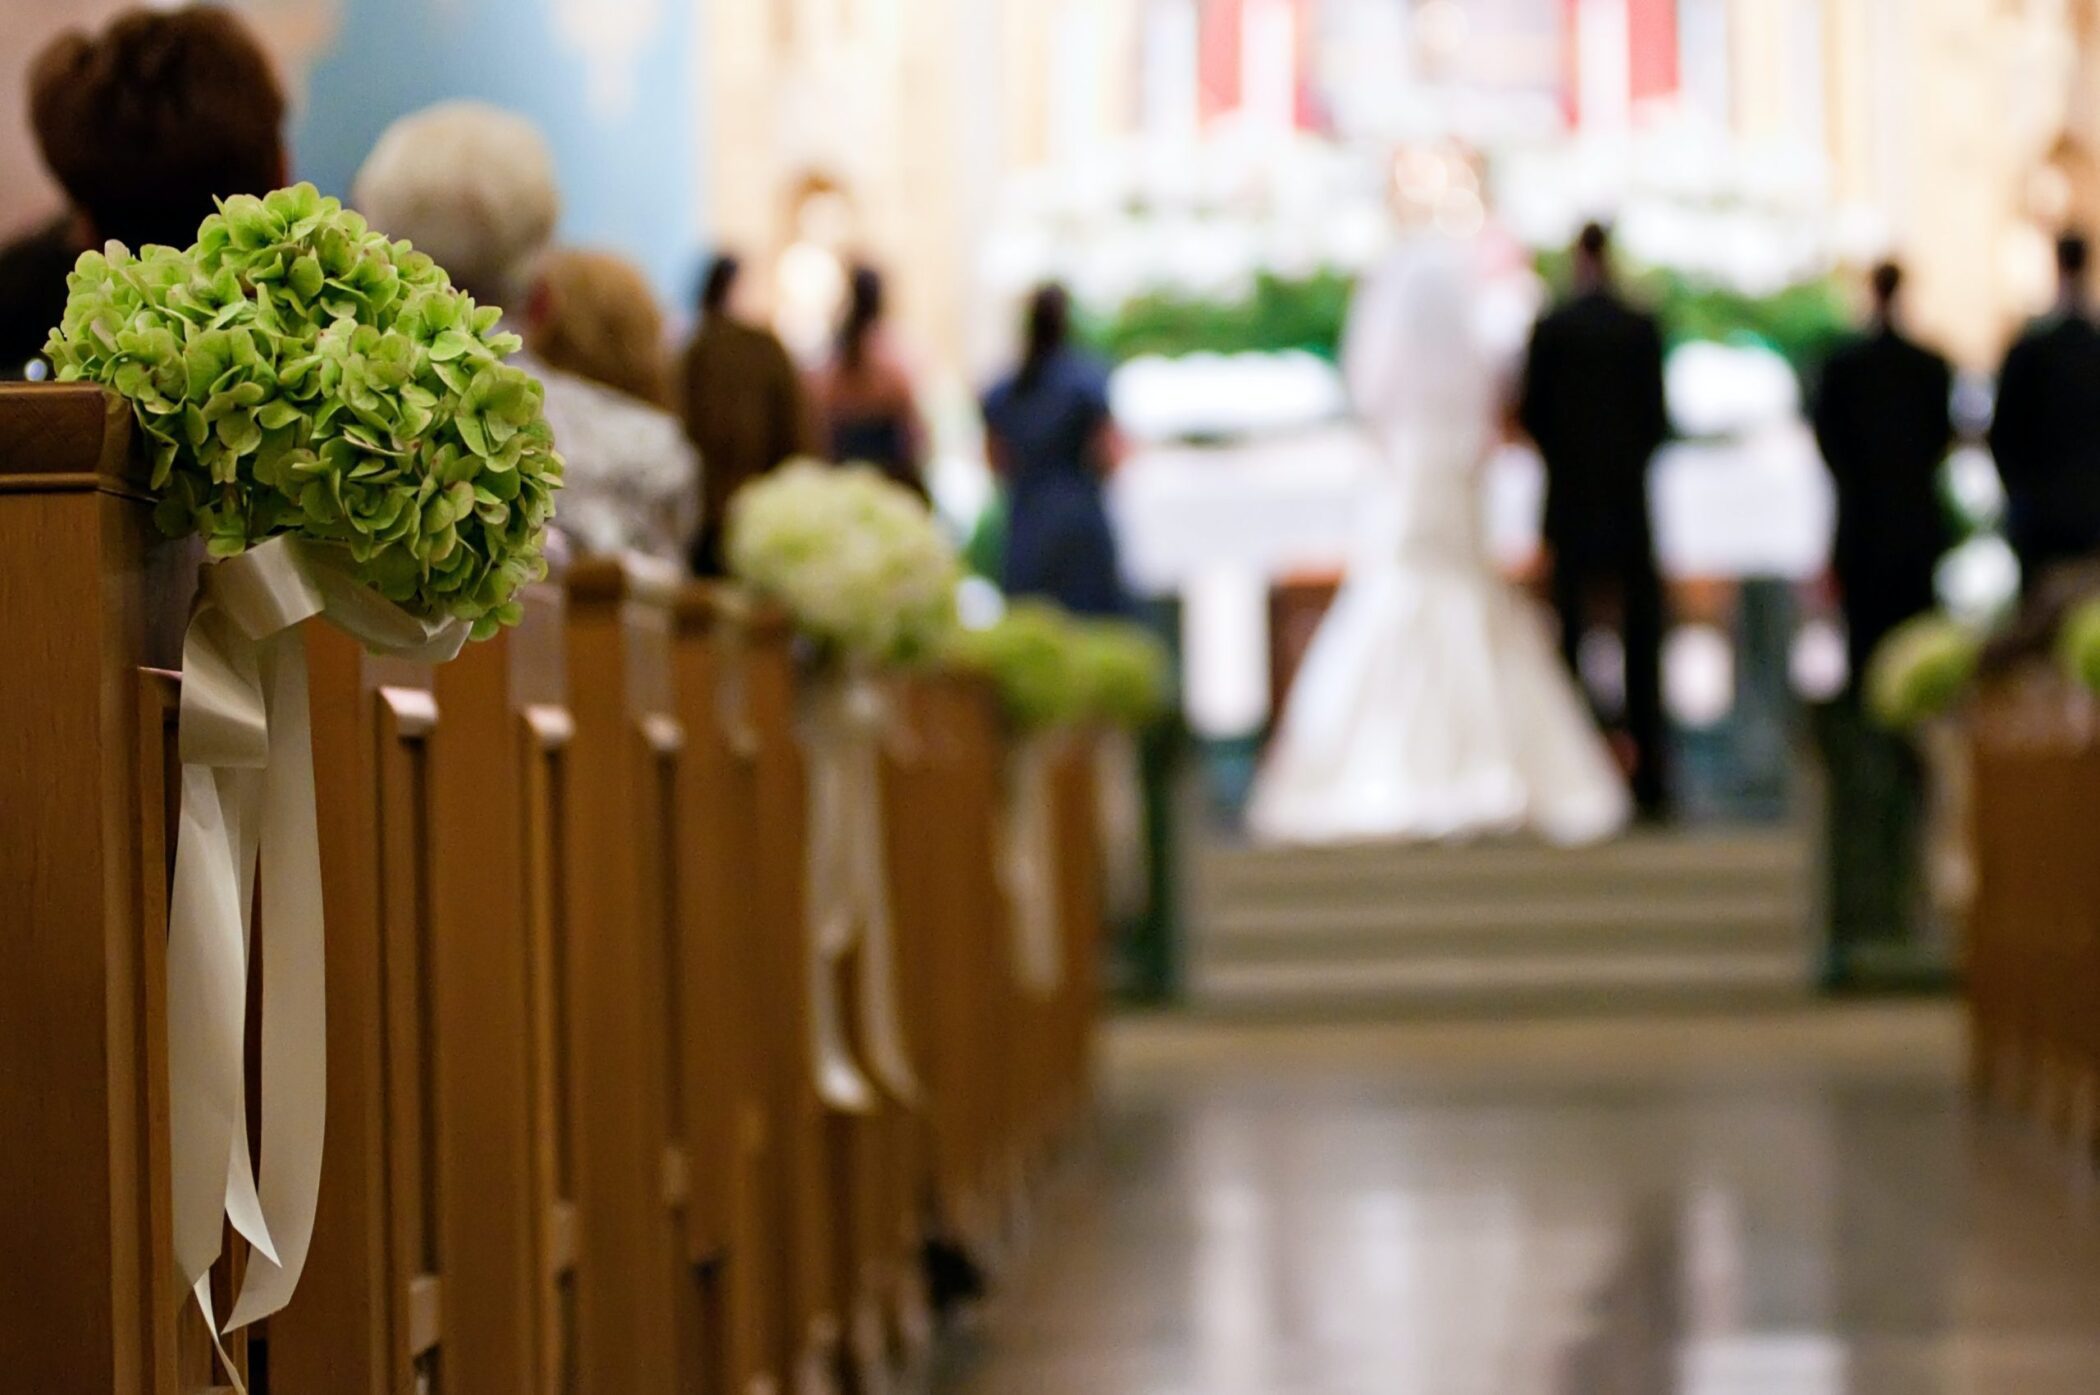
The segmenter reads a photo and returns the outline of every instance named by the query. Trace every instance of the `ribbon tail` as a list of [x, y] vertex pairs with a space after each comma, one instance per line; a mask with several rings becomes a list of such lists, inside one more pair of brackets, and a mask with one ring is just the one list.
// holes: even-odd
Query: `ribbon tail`
[[827, 1106], [845, 1113], [868, 1113], [876, 1104], [875, 1092], [854, 1058], [839, 988], [839, 964], [854, 946], [857, 927], [847, 865], [845, 780], [837, 737], [826, 734], [813, 742], [809, 762], [809, 813], [805, 873], [808, 950], [808, 1021], [815, 1090]]
[[847, 812], [852, 832], [851, 856], [854, 892], [862, 923], [860, 990], [861, 1018], [870, 1060], [875, 1073], [894, 1098], [906, 1105], [917, 1105], [922, 1096], [903, 1028], [896, 986], [895, 944], [887, 878], [885, 833], [876, 745], [872, 737], [863, 741], [857, 755], [851, 807]]
[[240, 1112], [246, 966], [240, 943], [236, 835], [228, 820], [216, 774], [204, 765], [184, 764], [167, 957], [169, 1104], [172, 1237], [175, 1260], [186, 1285], [206, 1280], [221, 1251], [229, 1160]]
[[869, 1113], [876, 1104], [875, 1092], [853, 1056], [838, 988], [838, 956], [824, 953], [820, 943], [813, 943], [809, 957], [809, 1013], [810, 1045], [817, 1094], [828, 1107], [841, 1112], [859, 1114]]
[[[223, 807], [228, 811], [232, 846], [236, 848], [236, 875], [241, 918], [243, 1005], [243, 1032], [246, 1014], [245, 987], [253, 954], [253, 911], [256, 861], [261, 837], [263, 777], [261, 769], [235, 768], [216, 772]], [[248, 1124], [245, 1040], [243, 1050], [236, 1058], [236, 1098], [241, 1102], [233, 1117], [234, 1131], [227, 1159], [224, 1200], [226, 1219], [257, 1253], [274, 1264], [278, 1256], [257, 1192]]]
[[205, 1326], [220, 1365], [236, 1395], [248, 1395], [247, 1387], [221, 1341], [220, 1331], [216, 1323], [209, 1273], [199, 1278], [192, 1287], [193, 1295], [205, 1321]]
[[280, 634], [266, 645], [263, 664], [270, 715], [270, 762], [262, 785], [262, 866], [263, 936], [261, 1050], [262, 1148], [258, 1195], [276, 1251], [270, 1263], [251, 1263], [226, 1328], [230, 1332], [280, 1310], [289, 1300], [301, 1276], [310, 1245], [318, 1199], [325, 1124], [326, 1063], [325, 937], [304, 635], [296, 627]]
[[1002, 876], [1010, 901], [1015, 981], [1034, 997], [1050, 997], [1061, 987], [1063, 974], [1060, 926], [1053, 869], [1055, 853], [1048, 807], [1049, 748], [1040, 737], [1027, 741], [1014, 756], [1001, 852]]

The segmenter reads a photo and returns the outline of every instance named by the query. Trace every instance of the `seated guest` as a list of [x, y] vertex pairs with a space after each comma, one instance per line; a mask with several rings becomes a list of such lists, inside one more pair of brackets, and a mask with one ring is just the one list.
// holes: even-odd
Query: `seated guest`
[[2021, 565], [2023, 590], [2031, 593], [2050, 568], [2088, 556], [2100, 547], [2100, 391], [2100, 328], [2095, 325], [2085, 290], [2089, 244], [2074, 232], [2061, 238], [2057, 252], [2059, 292], [2053, 312], [2031, 324], [2009, 351], [2001, 371], [1997, 401], [1989, 439], [2007, 495], [2007, 534]]
[[80, 253], [114, 239], [135, 249], [148, 243], [187, 246], [219, 196], [264, 193], [286, 181], [282, 125], [286, 102], [270, 62], [243, 23], [223, 8], [194, 6], [173, 11], [133, 10], [120, 14], [98, 35], [71, 30], [49, 43], [29, 66], [29, 117], [43, 160], [70, 200], [70, 210], [0, 251], [0, 378], [22, 376], [63, 314], [66, 276]]
[[[478, 303], [508, 307], [509, 323], [549, 356], [527, 364], [546, 386], [546, 414], [565, 462], [565, 488], [557, 499], [556, 527], [578, 550], [607, 552], [630, 548], [681, 559], [688, 541], [687, 501], [697, 495], [697, 464], [674, 419], [664, 409], [664, 368], [648, 361], [660, 351], [661, 319], [638, 273], [601, 255], [543, 259], [561, 208], [551, 151], [529, 120], [485, 103], [447, 102], [398, 120], [384, 132], [353, 181], [353, 202], [375, 227], [430, 254]], [[615, 346], [611, 342], [628, 333], [642, 333], [643, 342]], [[535, 292], [535, 267], [544, 267]]]
[[557, 500], [557, 522], [587, 552], [639, 551], [682, 563], [693, 537], [700, 500], [700, 462], [677, 417], [669, 409], [669, 377], [663, 316], [642, 271], [620, 257], [598, 251], [558, 250], [541, 259], [528, 297], [524, 337], [546, 389], [546, 411], [566, 464], [563, 490]]
[[681, 383], [686, 433], [705, 461], [701, 530], [693, 551], [693, 570], [704, 577], [722, 575], [721, 532], [729, 500], [740, 486], [790, 458], [825, 454], [800, 377], [782, 342], [771, 331], [735, 313], [735, 300], [740, 270], [739, 258], [725, 254], [714, 259], [703, 282], [699, 325], [683, 354]]
[[852, 273], [848, 305], [837, 335], [834, 356], [812, 376], [812, 393], [828, 438], [831, 458], [841, 462], [865, 462], [876, 466], [892, 479], [925, 495], [923, 476], [925, 435], [919, 418], [913, 382], [884, 327], [885, 299], [883, 278], [871, 267], [859, 266]]
[[1898, 322], [1898, 299], [1903, 277], [1898, 265], [1883, 262], [1873, 273], [1874, 314], [1871, 328], [1833, 352], [1823, 369], [1812, 412], [1816, 437], [1835, 486], [1838, 507], [1833, 565], [1848, 630], [1853, 681], [1857, 685], [1881, 639], [1904, 621], [1935, 606], [1935, 567], [1952, 540], [1939, 489], [1939, 470], [1954, 437], [1950, 406], [1953, 373], [1946, 359], [1908, 337]]

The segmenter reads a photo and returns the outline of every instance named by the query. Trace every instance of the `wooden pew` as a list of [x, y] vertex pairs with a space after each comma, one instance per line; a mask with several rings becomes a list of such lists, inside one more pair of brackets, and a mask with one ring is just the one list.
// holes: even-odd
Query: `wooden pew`
[[436, 1380], [442, 1357], [442, 1252], [435, 1192], [436, 1084], [428, 1036], [435, 947], [433, 907], [435, 817], [430, 803], [432, 752], [439, 723], [429, 666], [369, 658], [355, 641], [321, 622], [307, 622], [316, 795], [326, 919], [328, 1114], [312, 1252], [295, 1304], [268, 1321], [268, 1389], [325, 1389], [385, 1395]]
[[758, 849], [752, 868], [768, 952], [761, 981], [773, 988], [761, 1033], [771, 1065], [766, 1073], [781, 1207], [768, 1226], [780, 1256], [780, 1322], [777, 1365], [790, 1390], [825, 1389], [840, 1368], [843, 1333], [831, 1226], [833, 1144], [825, 1104], [816, 1092], [808, 1015], [809, 947], [805, 918], [806, 774], [796, 734], [797, 681], [791, 635], [785, 623], [773, 622], [753, 630], [745, 652], [747, 700], [757, 742], [755, 803]]
[[700, 1362], [700, 1282], [685, 1257], [682, 1213], [692, 1186], [691, 1161], [683, 1145], [687, 1106], [680, 1060], [682, 997], [669, 988], [681, 978], [686, 951], [679, 917], [678, 768], [684, 738], [673, 687], [671, 604], [676, 577], [633, 559], [586, 558], [567, 572], [570, 705], [576, 724], [565, 775], [572, 837], [566, 956], [571, 1138], [580, 1238], [576, 1285], [576, 1370], [583, 1395], [654, 1395], [693, 1388]]
[[[527, 597], [527, 622], [439, 670], [371, 657], [325, 623], [308, 627], [326, 914], [330, 1112], [314, 1251], [293, 1306], [228, 1345], [253, 1391], [759, 1394], [878, 1374], [844, 1361], [844, 1321], [857, 1305], [879, 1325], [878, 1364], [924, 1328], [918, 1251], [929, 1234], [996, 1247], [1027, 1160], [1066, 1128], [1085, 1094], [1098, 894], [1088, 768], [1076, 755], [1056, 781], [1068, 991], [1030, 1020], [1017, 988], [997, 858], [1007, 740], [992, 693], [975, 679], [931, 674], [901, 689], [905, 729], [885, 763], [889, 871], [910, 1053], [927, 1095], [924, 1109], [837, 1120], [816, 1095], [809, 1052], [805, 770], [795, 731], [797, 674], [784, 620], [632, 564], [591, 559]], [[125, 410], [91, 389], [0, 389], [0, 629], [17, 648], [0, 670], [0, 810], [0, 892], [14, 965], [0, 980], [0, 1106], [37, 1123], [0, 1154], [10, 1275], [0, 1282], [0, 1367], [24, 1391], [196, 1395], [217, 1380], [203, 1326], [170, 1279], [164, 960], [177, 759], [175, 667], [199, 553], [152, 537]], [[234, 1242], [214, 1279], [226, 1312], [244, 1259]], [[2049, 1020], [2062, 1043], [2077, 1029], [2061, 993]]]
[[689, 1142], [697, 1185], [687, 1216], [687, 1259], [705, 1267], [711, 1351], [706, 1389], [748, 1395], [785, 1390], [781, 1374], [784, 1279], [780, 1239], [785, 1197], [778, 1163], [781, 1122], [773, 1117], [769, 1072], [778, 1071], [782, 1038], [779, 1005], [796, 986], [778, 979], [777, 937], [790, 931], [765, 919], [755, 869], [761, 857], [757, 804], [762, 740], [750, 706], [749, 649], [760, 636], [782, 637], [786, 628], [778, 613], [758, 612], [724, 586], [688, 582], [678, 594], [677, 687], [688, 743], [682, 778], [686, 812], [681, 843], [690, 894], [683, 905], [690, 954], [684, 977], [687, 1068], [690, 1085]]
[[953, 674], [930, 677], [923, 686], [921, 706], [934, 799], [940, 808], [939, 846], [944, 855], [928, 867], [937, 949], [928, 965], [926, 1074], [934, 1228], [983, 1262], [996, 1249], [1003, 1229], [1005, 1192], [1011, 1169], [1007, 1137], [1015, 1103], [1011, 1075], [1018, 996], [1014, 991], [1006, 903], [997, 875], [1004, 756], [1001, 719], [996, 696], [981, 680]]
[[2100, 868], [2086, 844], [2100, 816], [2100, 703], [2049, 666], [2035, 664], [1998, 676], [1987, 684], [1970, 719], [1973, 794], [1971, 831], [1978, 887], [1970, 919], [1965, 979], [1971, 1018], [1972, 1080], [1986, 1097], [2041, 1119], [2062, 1136], [2074, 1132], [2086, 1147], [2100, 1149], [2100, 1032], [2091, 1006], [2100, 992]]
[[1089, 735], [1082, 732], [1060, 754], [1053, 791], [1063, 975], [1055, 1013], [1055, 1072], [1050, 1107], [1049, 1132], [1053, 1146], [1067, 1141], [1079, 1124], [1093, 1085], [1093, 1033], [1100, 995], [1100, 967], [1104, 935], [1104, 872], [1101, 859], [1100, 801], [1097, 785], [1096, 745]]
[[574, 724], [567, 706], [563, 593], [557, 584], [529, 589], [522, 624], [468, 648], [435, 674], [435, 695], [445, 728], [429, 774], [437, 843], [431, 1004], [437, 1028], [427, 1045], [437, 1074], [438, 1237], [447, 1269], [441, 1304], [447, 1356], [442, 1389], [462, 1395], [554, 1394], [564, 1389], [573, 1346], [567, 1315], [577, 1244], [572, 1175], [565, 1158], [569, 1091], [562, 1086], [566, 1045], [556, 1004], [568, 920], [560, 900], [568, 880], [564, 764]]
[[166, 770], [175, 685], [141, 669], [177, 667], [198, 552], [155, 537], [127, 408], [93, 388], [0, 386], [0, 637], [10, 648], [0, 678], [0, 925], [11, 964], [0, 978], [0, 1108], [16, 1127], [0, 1156], [0, 1251], [9, 1257], [0, 1285], [0, 1368], [16, 1388], [60, 1395], [183, 1395], [202, 1386], [203, 1334], [174, 1283], [167, 1196], [164, 956], [168, 856]]

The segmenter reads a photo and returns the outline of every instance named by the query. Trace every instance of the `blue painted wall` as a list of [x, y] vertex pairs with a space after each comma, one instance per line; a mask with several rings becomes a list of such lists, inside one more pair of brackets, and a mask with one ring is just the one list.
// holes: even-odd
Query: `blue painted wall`
[[[554, 148], [563, 188], [562, 241], [622, 250], [647, 268], [671, 310], [684, 308], [699, 261], [704, 212], [699, 177], [703, 139], [695, 38], [700, 0], [339, 0], [338, 36], [313, 68], [293, 136], [296, 168], [326, 192], [345, 195], [356, 169], [384, 127], [396, 117], [445, 98], [476, 98], [509, 107], [537, 121]], [[628, 62], [596, 73], [557, 25], [556, 7], [587, 13], [598, 8], [654, 14], [653, 29]]]

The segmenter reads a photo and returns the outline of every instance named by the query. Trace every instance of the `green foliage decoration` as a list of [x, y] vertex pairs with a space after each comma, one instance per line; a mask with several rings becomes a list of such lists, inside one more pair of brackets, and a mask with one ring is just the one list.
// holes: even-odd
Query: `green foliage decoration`
[[1249, 293], [1227, 300], [1159, 290], [1136, 296], [1108, 314], [1081, 315], [1078, 327], [1082, 338], [1098, 351], [1118, 362], [1149, 354], [1173, 357], [1199, 352], [1220, 353], [1306, 351], [1331, 360], [1336, 357], [1354, 279], [1345, 272], [1325, 268], [1305, 277], [1285, 277], [1266, 272], [1258, 274]]
[[209, 554], [229, 557], [282, 533], [338, 546], [360, 580], [426, 618], [468, 618], [478, 639], [519, 618], [518, 590], [546, 573], [541, 550], [562, 473], [536, 379], [505, 361], [520, 341], [496, 330], [500, 309], [475, 305], [429, 257], [368, 227], [360, 216], [302, 183], [270, 194], [226, 199], [186, 250], [150, 245], [135, 254], [118, 242], [83, 254], [70, 276], [67, 312], [46, 348], [60, 380], [101, 383], [128, 399], [150, 449], [157, 524], [170, 536], [203, 535]]

